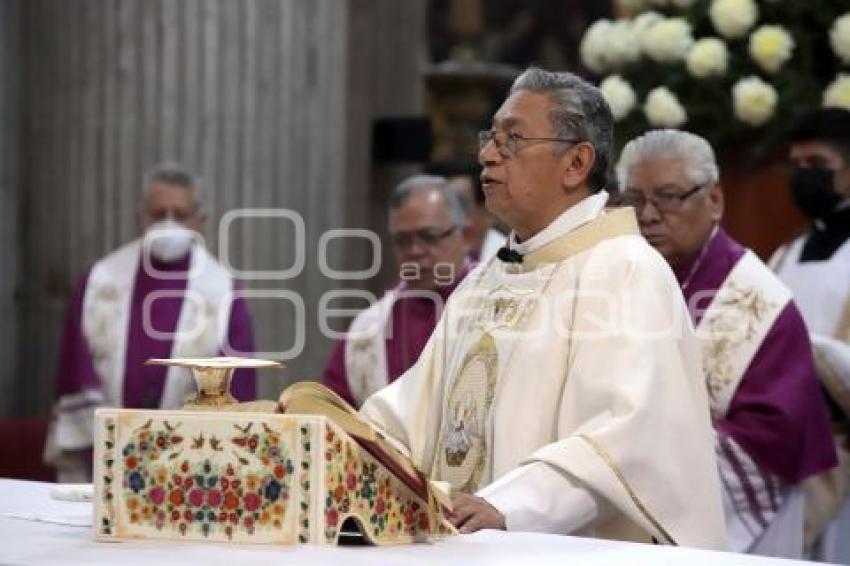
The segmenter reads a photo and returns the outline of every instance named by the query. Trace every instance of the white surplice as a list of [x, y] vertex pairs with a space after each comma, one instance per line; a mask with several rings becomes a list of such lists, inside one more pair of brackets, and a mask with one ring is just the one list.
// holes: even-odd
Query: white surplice
[[[827, 260], [800, 261], [808, 233], [777, 250], [770, 263], [780, 278], [790, 287], [811, 335], [818, 375], [825, 390], [845, 415], [850, 415], [850, 282], [850, 240], [845, 241]], [[850, 530], [850, 454], [847, 448], [847, 435], [837, 430], [835, 436], [839, 462], [838, 467], [806, 482], [807, 511], [806, 540], [814, 559], [839, 563], [850, 563], [850, 544], [846, 533]]]
[[724, 524], [711, 424], [699, 349], [679, 287], [665, 260], [642, 239], [631, 209], [604, 212], [607, 195], [600, 192], [571, 207], [542, 232], [519, 244], [512, 236], [510, 247], [526, 255], [522, 264], [503, 264], [495, 260], [476, 269], [452, 295], [437, 327], [416, 364], [398, 380], [369, 399], [361, 412], [407, 448], [416, 463], [434, 479], [447, 481], [456, 489], [477, 493], [504, 514], [508, 530], [530, 530], [710, 548], [725, 548]]

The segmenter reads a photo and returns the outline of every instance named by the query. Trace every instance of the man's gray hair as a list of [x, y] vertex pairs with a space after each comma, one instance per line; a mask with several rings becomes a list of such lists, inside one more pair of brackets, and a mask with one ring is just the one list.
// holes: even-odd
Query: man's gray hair
[[449, 186], [446, 178], [440, 176], [426, 175], [415, 175], [406, 179], [396, 186], [389, 199], [390, 210], [400, 208], [413, 195], [426, 190], [434, 190], [441, 194], [448, 208], [453, 225], [458, 227], [463, 226], [467, 223], [470, 213], [470, 206], [466, 199], [462, 198], [458, 191]]
[[628, 189], [629, 182], [628, 175], [632, 167], [650, 158], [662, 155], [684, 159], [689, 184], [703, 186], [711, 185], [719, 181], [719, 169], [712, 146], [703, 138], [693, 133], [670, 129], [662, 129], [650, 131], [628, 142], [622, 152], [616, 168], [620, 187], [624, 190]]
[[154, 183], [159, 183], [177, 186], [184, 188], [188, 191], [197, 207], [200, 208], [202, 197], [199, 178], [186, 167], [176, 162], [170, 161], [165, 161], [155, 165], [145, 172], [143, 182], [143, 197], [146, 202], [151, 188]]
[[588, 183], [592, 192], [598, 192], [606, 187], [613, 145], [613, 118], [610, 108], [598, 88], [569, 72], [549, 72], [539, 68], [530, 67], [515, 79], [510, 91], [511, 94], [522, 90], [548, 95], [553, 108], [548, 115], [556, 137], [575, 138], [588, 141], [595, 147], [596, 157], [588, 178]]

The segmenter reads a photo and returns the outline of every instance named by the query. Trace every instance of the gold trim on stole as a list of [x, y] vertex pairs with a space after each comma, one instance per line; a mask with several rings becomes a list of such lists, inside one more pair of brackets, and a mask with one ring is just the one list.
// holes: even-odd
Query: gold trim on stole
[[533, 271], [543, 264], [560, 262], [569, 257], [591, 248], [605, 240], [626, 235], [640, 235], [637, 219], [633, 208], [629, 207], [607, 209], [595, 219], [540, 248], [525, 255], [522, 263], [517, 266], [523, 272]]
[[673, 538], [654, 516], [649, 511], [637, 494], [629, 484], [606, 450], [598, 443], [595, 440], [584, 434], [578, 434], [577, 436], [585, 441], [612, 471], [628, 494], [633, 503], [641, 513], [666, 540], [669, 545], [678, 546], [678, 544]]

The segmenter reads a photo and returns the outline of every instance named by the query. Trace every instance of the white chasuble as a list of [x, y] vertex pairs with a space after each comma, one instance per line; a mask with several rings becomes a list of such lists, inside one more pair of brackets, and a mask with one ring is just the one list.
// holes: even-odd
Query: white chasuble
[[[582, 534], [604, 538], [723, 548], [725, 535], [711, 425], [698, 345], [676, 280], [665, 261], [639, 235], [632, 209], [603, 212], [605, 195], [594, 195], [568, 210], [542, 233], [556, 231], [555, 237], [527, 252], [521, 265], [493, 261], [476, 269], [450, 297], [447, 307], [417, 363], [400, 378], [368, 399], [361, 412], [406, 447], [419, 467], [460, 490], [473, 491], [486, 499], [496, 490], [511, 502], [511, 510], [503, 510], [508, 528]], [[531, 508], [557, 499], [568, 490], [606, 510], [583, 519], [575, 505], [562, 505], [536, 515]]]

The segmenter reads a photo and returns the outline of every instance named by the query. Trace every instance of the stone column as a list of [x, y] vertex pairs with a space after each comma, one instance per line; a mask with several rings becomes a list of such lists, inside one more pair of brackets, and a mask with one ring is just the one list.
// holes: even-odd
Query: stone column
[[17, 310], [16, 296], [18, 280], [18, 210], [17, 187], [18, 143], [18, 81], [19, 73], [18, 26], [19, 0], [0, 0], [0, 415], [10, 415], [14, 409], [17, 349]]

